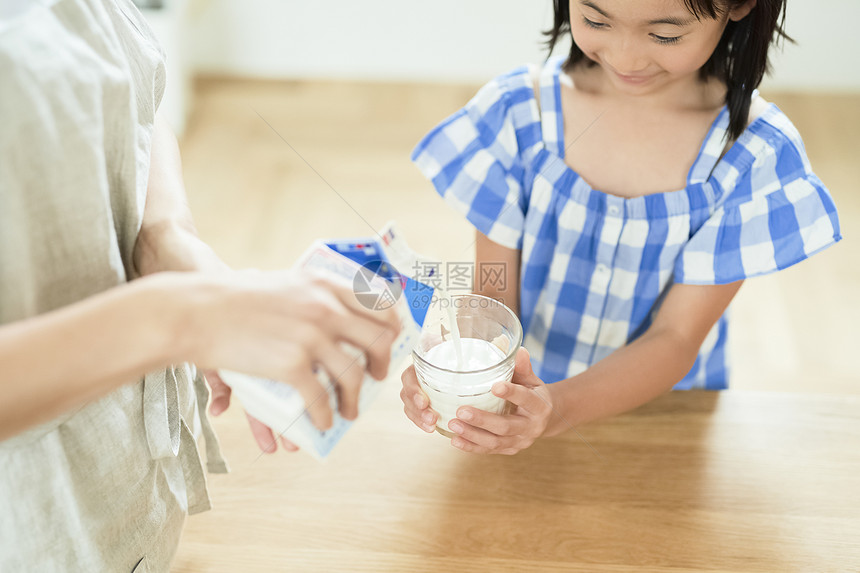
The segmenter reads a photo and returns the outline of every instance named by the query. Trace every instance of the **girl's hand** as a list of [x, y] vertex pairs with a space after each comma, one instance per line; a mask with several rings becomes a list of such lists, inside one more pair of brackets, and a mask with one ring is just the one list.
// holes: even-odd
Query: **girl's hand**
[[406, 415], [413, 423], [426, 432], [431, 433], [435, 431], [438, 414], [430, 408], [430, 403], [429, 399], [420, 387], [415, 371], [414, 365], [410, 365], [402, 374], [401, 379], [403, 387], [400, 394], [400, 398], [404, 404], [404, 411]]
[[457, 412], [458, 417], [449, 423], [449, 429], [459, 435], [452, 439], [452, 445], [466, 452], [513, 455], [528, 447], [543, 434], [553, 413], [552, 397], [546, 385], [533, 373], [527, 350], [521, 347], [517, 354], [512, 382], [495, 384], [492, 390], [493, 394], [505, 399], [515, 406], [514, 411], [506, 415], [494, 414], [467, 406], [460, 407]]
[[[320, 430], [329, 428], [333, 420], [325, 390], [314, 372], [314, 366], [322, 367], [337, 387], [340, 414], [350, 420], [357, 416], [358, 395], [366, 370], [379, 381], [386, 376], [390, 358], [390, 348], [400, 330], [399, 318], [393, 309], [379, 311], [366, 308], [359, 303], [350, 285], [334, 276], [306, 271], [279, 271], [275, 272], [241, 271], [198, 276], [199, 286], [193, 291], [190, 332], [199, 333], [192, 342], [191, 359], [203, 369], [221, 368], [281, 381], [295, 387], [302, 396], [312, 421]], [[362, 351], [367, 358], [367, 365], [342, 349], [340, 343], [346, 343]]]

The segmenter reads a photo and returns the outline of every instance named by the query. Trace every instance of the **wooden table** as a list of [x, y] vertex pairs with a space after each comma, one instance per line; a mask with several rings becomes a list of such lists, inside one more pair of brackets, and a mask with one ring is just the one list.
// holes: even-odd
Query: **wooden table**
[[810, 394], [673, 392], [628, 415], [581, 429], [583, 440], [573, 433], [541, 441], [517, 456], [476, 456], [457, 451], [441, 436], [424, 434], [404, 419], [395, 385], [390, 386], [323, 464], [302, 453], [258, 456], [240, 409], [234, 408], [215, 423], [234, 472], [209, 480], [215, 510], [189, 519], [174, 567], [174, 572], [223, 571], [413, 572], [424, 571], [500, 572], [737, 571], [785, 572], [860, 571], [860, 397]]

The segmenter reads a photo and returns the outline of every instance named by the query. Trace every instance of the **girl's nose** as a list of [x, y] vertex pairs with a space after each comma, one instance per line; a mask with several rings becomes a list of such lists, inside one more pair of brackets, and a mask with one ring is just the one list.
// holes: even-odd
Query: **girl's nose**
[[644, 55], [644, 50], [633, 42], [629, 40], [625, 39], [616, 43], [609, 52], [604, 55], [605, 61], [617, 72], [623, 75], [636, 75], [641, 73], [647, 69], [648, 63]]

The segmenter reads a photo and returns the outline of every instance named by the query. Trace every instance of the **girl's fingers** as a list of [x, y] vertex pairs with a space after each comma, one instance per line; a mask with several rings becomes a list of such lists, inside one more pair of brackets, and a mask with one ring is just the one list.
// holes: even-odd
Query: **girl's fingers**
[[523, 412], [534, 417], [543, 417], [551, 410], [551, 406], [545, 394], [545, 387], [541, 386], [534, 387], [530, 387], [508, 382], [495, 384], [492, 389], [493, 394], [506, 400], [517, 406], [517, 412]]
[[503, 437], [492, 433], [482, 428], [475, 427], [457, 420], [452, 420], [448, 425], [448, 429], [457, 434], [461, 439], [490, 451], [500, 448], [508, 438], [507, 436]]
[[408, 419], [425, 432], [432, 433], [436, 427], [437, 414], [430, 409], [420, 410], [404, 405], [404, 411]]
[[429, 400], [422, 390], [418, 390], [412, 394], [412, 402], [418, 410], [422, 410], [430, 408], [431, 405]]
[[473, 443], [459, 436], [452, 438], [451, 445], [467, 453], [483, 454], [492, 453], [486, 448]]
[[476, 427], [458, 420], [453, 420], [448, 424], [449, 429], [459, 436], [452, 440], [452, 444], [461, 449], [466, 445], [470, 445], [470, 449], [464, 451], [488, 453], [514, 453], [526, 446], [520, 445], [525, 439], [520, 435], [499, 435], [482, 428]]
[[413, 365], [405, 370], [401, 376], [403, 387], [400, 394], [401, 399], [404, 404], [404, 411], [409, 419], [420, 428], [429, 433], [435, 431], [435, 424], [438, 418], [438, 414], [429, 408], [430, 404], [429, 400], [419, 386]]
[[415, 394], [409, 394], [406, 389], [402, 389], [400, 397], [404, 404], [404, 411], [406, 415], [413, 423], [426, 432], [434, 432], [438, 414], [428, 407], [419, 407], [418, 403], [426, 403], [426, 398], [421, 393]]
[[426, 409], [431, 406], [429, 399], [419, 384], [415, 370], [414, 365], [410, 365], [401, 375], [401, 380], [403, 384], [404, 392], [400, 393], [404, 403], [408, 401], [420, 410]]
[[415, 371], [414, 365], [411, 365], [405, 369], [401, 375], [401, 381], [404, 388], [410, 391], [410, 394], [412, 394], [421, 389]]
[[458, 419], [464, 427], [472, 427], [484, 430], [496, 436], [517, 436], [527, 433], [530, 423], [530, 419], [525, 416], [516, 414], [508, 415], [495, 414], [467, 406], [463, 406], [458, 409], [457, 413]]

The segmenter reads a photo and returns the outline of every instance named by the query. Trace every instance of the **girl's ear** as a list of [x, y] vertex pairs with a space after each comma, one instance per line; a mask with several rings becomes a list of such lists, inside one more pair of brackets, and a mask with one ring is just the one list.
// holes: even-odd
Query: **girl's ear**
[[757, 0], [746, 0], [746, 1], [736, 6], [730, 10], [729, 15], [729, 19], [733, 21], [740, 21], [749, 14], [756, 5]]

